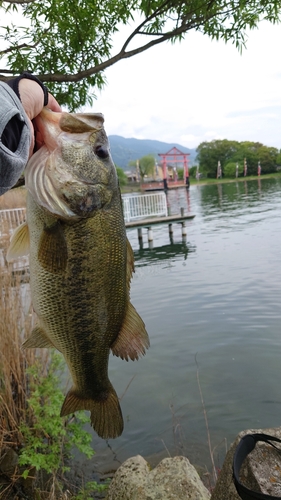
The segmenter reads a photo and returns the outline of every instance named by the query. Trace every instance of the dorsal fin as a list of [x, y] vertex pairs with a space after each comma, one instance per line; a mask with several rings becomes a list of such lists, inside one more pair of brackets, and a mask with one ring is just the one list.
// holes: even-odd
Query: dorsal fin
[[59, 124], [60, 128], [65, 132], [74, 133], [79, 133], [88, 132], [94, 130], [100, 130], [103, 125], [103, 116], [100, 114], [78, 114], [74, 115], [67, 113], [62, 113], [62, 115]]

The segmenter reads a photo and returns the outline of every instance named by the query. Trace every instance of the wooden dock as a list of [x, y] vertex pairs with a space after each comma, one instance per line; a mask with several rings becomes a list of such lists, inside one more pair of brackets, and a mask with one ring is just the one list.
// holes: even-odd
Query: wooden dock
[[[160, 191], [165, 191], [163, 180], [158, 182], [157, 181], [147, 182], [142, 183], [140, 187], [141, 187], [141, 191], [147, 192]], [[168, 179], [170, 180], [167, 180], [167, 190], [173, 189], [184, 188], [189, 189], [189, 183], [188, 186], [184, 180], [177, 180], [177, 181]]]
[[179, 215], [171, 215], [159, 217], [154, 217], [127, 222], [125, 224], [127, 229], [133, 228], [137, 228], [138, 234], [138, 238], [141, 249], [143, 245], [143, 240], [142, 229], [145, 228], [147, 229], [148, 238], [148, 242], [151, 249], [153, 242], [153, 235], [152, 226], [160, 225], [164, 224], [168, 224], [168, 227], [170, 239], [172, 242], [173, 232], [173, 223], [177, 223], [181, 224], [182, 228], [182, 237], [184, 242], [187, 234], [186, 229], [186, 220], [192, 219], [196, 216], [189, 214], [185, 215], [183, 214]]
[[141, 219], [133, 221], [127, 222], [126, 223], [126, 228], [135, 228], [148, 227], [154, 225], [158, 225], [166, 223], [170, 224], [174, 222], [175, 223], [181, 223], [189, 219], [194, 219], [195, 215], [188, 214], [186, 215], [172, 215], [164, 217], [160, 217]]

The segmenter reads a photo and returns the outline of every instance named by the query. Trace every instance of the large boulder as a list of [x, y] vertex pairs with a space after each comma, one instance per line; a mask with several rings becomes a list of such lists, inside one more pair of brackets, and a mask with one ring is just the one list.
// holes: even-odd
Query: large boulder
[[[248, 488], [254, 491], [277, 497], [281, 496], [281, 456], [279, 452], [271, 446], [262, 442], [258, 442], [255, 448], [245, 459], [240, 472], [240, 481]], [[211, 497], [211, 500], [242, 500], [236, 490], [233, 480], [232, 470], [233, 464], [233, 457], [237, 446], [241, 438], [247, 434], [263, 433], [281, 439], [281, 428], [271, 428], [267, 429], [246, 430], [239, 433], [227, 454], [221, 471]], [[280, 447], [278, 443], [273, 443]]]
[[125, 461], [116, 472], [108, 490], [107, 500], [210, 500], [210, 494], [201, 481], [198, 474], [187, 458], [180, 456], [172, 458], [167, 458], [161, 461], [156, 468], [151, 471], [147, 462], [139, 455]]

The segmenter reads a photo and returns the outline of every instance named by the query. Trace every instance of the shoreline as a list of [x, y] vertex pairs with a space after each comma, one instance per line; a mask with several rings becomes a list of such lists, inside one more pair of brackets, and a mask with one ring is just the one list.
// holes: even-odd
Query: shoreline
[[[217, 184], [222, 184], [256, 180], [259, 180], [273, 178], [281, 178], [281, 172], [277, 172], [268, 174], [242, 177], [234, 178], [211, 179], [205, 178], [201, 180], [197, 180], [193, 178], [190, 178], [190, 186], [201, 186]], [[132, 185], [131, 186], [129, 182], [126, 186], [121, 187], [121, 194], [127, 194], [135, 192], [144, 193], [149, 193], [141, 190], [139, 185]], [[184, 188], [185, 186], [180, 187]], [[150, 191], [153, 192], [155, 191]]]

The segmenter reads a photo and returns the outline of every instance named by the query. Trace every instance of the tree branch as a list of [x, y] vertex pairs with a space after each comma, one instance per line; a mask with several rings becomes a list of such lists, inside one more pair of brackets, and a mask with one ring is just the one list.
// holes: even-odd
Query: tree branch
[[[196, 19], [196, 23], [192, 22], [192, 21], [188, 23], [184, 22], [178, 27], [171, 31], [163, 34], [156, 39], [152, 40], [146, 44], [126, 52], [124, 49], [138, 32], [137, 30], [141, 28], [145, 23], [141, 23], [128, 38], [119, 53], [103, 62], [86, 70], [81, 71], [75, 74], [67, 74], [53, 73], [41, 74], [35, 75], [43, 82], [53, 82], [62, 83], [77, 82], [85, 78], [87, 78], [104, 70], [113, 65], [120, 60], [130, 58], [147, 50], [152, 47], [177, 36], [191, 29], [198, 29], [202, 24], [202, 20], [209, 20], [217, 14], [213, 12], [208, 18], [204, 17]], [[10, 78], [0, 74], [0, 81], [6, 81]], [[7, 71], [0, 69], [1, 73], [6, 73]], [[226, 13], [232, 12], [230, 11]]]
[[3, 3], [14, 4], [18, 4], [22, 5], [23, 4], [27, 4], [35, 2], [37, 0], [3, 0]]
[[[123, 45], [120, 51], [114, 56], [101, 63], [74, 74], [50, 73], [36, 75], [43, 82], [49, 82], [64, 83], [77, 82], [103, 71], [120, 60], [129, 58], [141, 53], [156, 45], [181, 35], [186, 32], [192, 29], [198, 30], [204, 26], [207, 22], [218, 15], [217, 9], [211, 11], [216, 0], [209, 0], [207, 7], [207, 11], [209, 11], [209, 16], [204, 13], [197, 15], [196, 12], [200, 11], [204, 3], [200, 4], [194, 9], [182, 16], [178, 10], [178, 17], [176, 27], [170, 31], [163, 33], [151, 33], [142, 31], [146, 24], [154, 20], [169, 9], [171, 9], [175, 4], [173, 0], [165, 0], [160, 7], [151, 14], [147, 16], [145, 20], [132, 32]], [[153, 37], [157, 37], [145, 44], [134, 49], [126, 51], [126, 49], [135, 36], [144, 34]], [[0, 81], [7, 81], [15, 72], [4, 69], [0, 70]], [[0, 54], [4, 54], [23, 47], [35, 48], [38, 42], [33, 45], [22, 44], [16, 47], [14, 46], [4, 50]], [[236, 7], [231, 7], [231, 2], [224, 5], [230, 9], [220, 13], [227, 16], [234, 12]], [[6, 0], [11, 3], [31, 3], [37, 0]], [[11, 76], [4, 76], [8, 74]]]
[[36, 47], [40, 42], [39, 40], [36, 44], [31, 45], [24, 43], [23, 43], [19, 45], [13, 46], [1, 51], [0, 52], [0, 56], [2, 56], [8, 53], [15, 51], [17, 51], [23, 48], [27, 48], [32, 49]]

